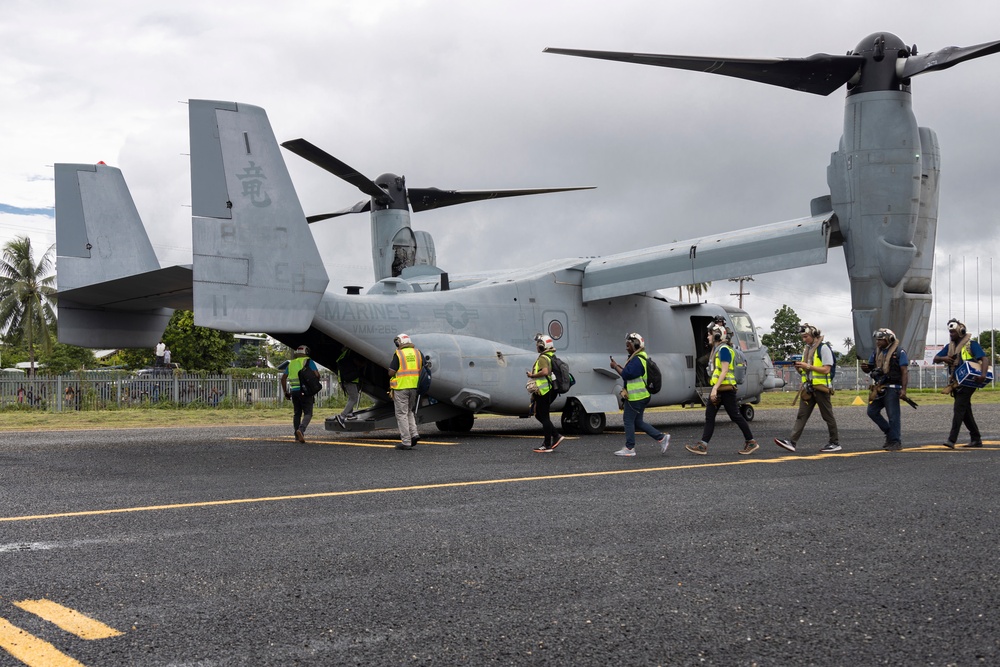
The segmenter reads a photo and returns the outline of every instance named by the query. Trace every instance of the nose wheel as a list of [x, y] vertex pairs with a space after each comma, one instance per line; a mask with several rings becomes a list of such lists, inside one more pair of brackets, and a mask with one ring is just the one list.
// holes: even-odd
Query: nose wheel
[[564, 433], [581, 433], [591, 435], [601, 434], [606, 429], [606, 413], [587, 413], [579, 402], [571, 399], [564, 410], [561, 417], [561, 426]]
[[752, 404], [744, 404], [740, 406], [740, 412], [744, 419], [748, 422], [752, 422], [754, 418], [755, 414], [755, 410]]

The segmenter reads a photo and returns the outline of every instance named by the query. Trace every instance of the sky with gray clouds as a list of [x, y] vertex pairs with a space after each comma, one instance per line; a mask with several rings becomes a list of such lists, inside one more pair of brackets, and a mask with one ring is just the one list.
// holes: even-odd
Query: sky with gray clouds
[[[596, 185], [598, 190], [477, 203], [415, 214], [413, 225], [433, 233], [440, 266], [453, 274], [534, 264], [556, 256], [594, 256], [809, 215], [809, 200], [828, 193], [825, 169], [842, 133], [844, 89], [824, 97], [724, 77], [541, 53], [550, 47], [751, 58], [844, 54], [873, 32], [890, 31], [924, 52], [1000, 39], [1000, 4], [992, 2], [860, 1], [746, 0], [573, 2], [562, 0], [361, 0], [138, 3], [120, 0], [85, 3], [0, 1], [0, 148], [0, 242], [28, 233], [40, 251], [54, 241], [52, 164], [105, 162], [122, 169], [162, 265], [191, 262], [187, 99], [198, 98], [239, 101], [265, 107], [279, 141], [305, 137], [371, 178], [387, 171], [406, 175], [408, 186], [471, 189]], [[997, 130], [999, 54], [913, 78], [914, 111], [920, 124], [936, 130], [943, 152], [933, 333], [953, 314], [977, 330], [991, 327], [993, 281], [1000, 291], [1000, 247], [995, 196], [1000, 168], [1000, 134]], [[839, 247], [824, 266], [755, 276], [743, 305], [765, 331], [783, 303], [826, 331], [836, 348], [852, 331], [846, 272]], [[364, 213], [312, 225], [331, 276], [331, 287], [371, 282], [369, 220]], [[349, 185], [289, 153], [285, 157], [307, 214], [338, 210], [365, 198]], [[716, 282], [708, 299], [736, 305], [736, 283]]]

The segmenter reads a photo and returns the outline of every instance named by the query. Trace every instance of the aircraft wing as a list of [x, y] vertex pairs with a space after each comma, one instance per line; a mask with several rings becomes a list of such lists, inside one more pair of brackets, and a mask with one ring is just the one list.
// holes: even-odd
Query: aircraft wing
[[591, 301], [698, 283], [819, 264], [826, 263], [834, 212], [828, 211], [810, 217], [750, 228], [713, 236], [708, 236], [594, 259], [586, 266], [583, 281], [583, 301]]

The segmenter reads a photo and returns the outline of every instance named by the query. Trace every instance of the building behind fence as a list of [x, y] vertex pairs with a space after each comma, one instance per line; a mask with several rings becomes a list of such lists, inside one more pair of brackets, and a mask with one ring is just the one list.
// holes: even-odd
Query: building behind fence
[[[229, 375], [198, 375], [163, 373], [136, 374], [123, 371], [85, 371], [67, 375], [29, 377], [5, 374], [0, 378], [0, 408], [32, 408], [54, 412], [74, 410], [100, 410], [152, 405], [226, 407], [258, 406], [271, 407], [279, 406], [284, 398], [279, 375], [267, 374], [251, 377], [236, 377]], [[317, 397], [318, 403], [339, 391], [334, 376], [324, 373], [322, 390]]]

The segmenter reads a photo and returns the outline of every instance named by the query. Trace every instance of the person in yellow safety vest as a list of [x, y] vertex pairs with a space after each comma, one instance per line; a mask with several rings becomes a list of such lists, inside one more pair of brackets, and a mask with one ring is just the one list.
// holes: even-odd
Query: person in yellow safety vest
[[654, 439], [660, 448], [661, 454], [665, 454], [669, 445], [670, 435], [663, 433], [643, 420], [643, 412], [652, 398], [647, 386], [648, 360], [643, 337], [637, 333], [629, 333], [626, 337], [626, 350], [629, 356], [625, 366], [616, 363], [612, 356], [610, 367], [620, 375], [625, 383], [623, 391], [623, 421], [625, 433], [625, 444], [623, 448], [614, 452], [616, 456], [635, 457], [635, 435], [637, 428]]
[[954, 382], [955, 370], [966, 361], [980, 362], [981, 368], [981, 376], [976, 382], [981, 386], [985, 386], [990, 365], [990, 359], [981, 346], [968, 332], [965, 324], [954, 318], [947, 323], [950, 341], [934, 358], [934, 363], [941, 363], [947, 366], [952, 389], [951, 393], [954, 399], [953, 416], [950, 434], [944, 446], [950, 449], [954, 449], [963, 422], [969, 431], [971, 441], [961, 447], [977, 448], [982, 447], [981, 433], [972, 412], [971, 399], [977, 387], [956, 386]]
[[800, 373], [802, 380], [802, 387], [799, 393], [798, 411], [791, 435], [788, 439], [775, 438], [774, 443], [792, 453], [796, 452], [796, 445], [815, 406], [819, 406], [820, 413], [828, 428], [829, 442], [819, 451], [826, 453], [841, 451], [838, 428], [832, 406], [831, 397], [833, 392], [830, 375], [835, 361], [830, 346], [824, 342], [820, 329], [804, 322], [799, 328], [799, 333], [805, 346], [801, 361], [796, 361], [794, 366]]
[[291, 399], [293, 407], [293, 424], [295, 439], [301, 443], [305, 442], [304, 434], [312, 418], [314, 401], [315, 397], [311, 395], [305, 396], [301, 391], [299, 380], [299, 372], [305, 368], [319, 376], [318, 366], [309, 358], [311, 351], [308, 346], [302, 345], [295, 350], [293, 359], [288, 363], [281, 378], [281, 384], [286, 398]]
[[554, 340], [549, 336], [539, 333], [534, 338], [538, 355], [531, 371], [526, 371], [526, 375], [530, 379], [527, 385], [532, 395], [531, 408], [536, 418], [542, 425], [544, 436], [543, 443], [532, 450], [537, 453], [551, 453], [565, 440], [564, 436], [558, 433], [551, 420], [550, 413], [551, 405], [557, 396], [553, 383], [552, 358], [555, 354]]
[[401, 332], [394, 340], [396, 350], [389, 364], [390, 388], [394, 404], [397, 423], [400, 432], [401, 442], [396, 448], [408, 450], [413, 449], [420, 439], [415, 416], [418, 401], [417, 389], [420, 375], [424, 362], [424, 356], [413, 344], [409, 335]]
[[734, 369], [736, 353], [729, 343], [730, 334], [725, 326], [714, 323], [709, 326], [706, 334], [708, 346], [712, 349], [710, 354], [711, 388], [709, 399], [706, 404], [706, 421], [701, 440], [693, 445], [684, 445], [689, 452], [700, 455], [707, 455], [709, 442], [714, 432], [716, 418], [720, 404], [724, 407], [731, 420], [740, 428], [745, 440], [744, 446], [738, 453], [742, 455], [749, 455], [756, 451], [759, 447], [753, 436], [748, 424], [740, 412], [736, 395], [737, 385]]

